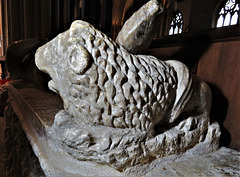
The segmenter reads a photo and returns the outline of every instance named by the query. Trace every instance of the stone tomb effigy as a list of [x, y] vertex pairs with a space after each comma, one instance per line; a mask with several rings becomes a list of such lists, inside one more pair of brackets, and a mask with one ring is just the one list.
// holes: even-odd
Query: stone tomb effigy
[[[38, 89], [36, 86], [30, 83], [19, 81], [10, 82], [9, 93], [9, 97], [7, 109], [5, 109], [5, 116], [8, 131], [11, 126], [12, 128], [11, 132], [17, 135], [13, 138], [19, 143], [12, 143], [13, 141], [5, 130], [5, 134], [9, 139], [10, 144], [6, 141], [7, 144], [12, 146], [7, 146], [7, 152], [14, 153], [11, 151], [16, 151], [12, 158], [8, 158], [12, 161], [7, 163], [11, 166], [6, 168], [6, 161], [5, 166], [8, 176], [42, 176], [61, 177], [70, 176], [74, 177], [79, 176], [180, 176], [203, 176], [239, 176], [240, 172], [239, 167], [239, 163], [240, 153], [231, 149], [223, 148], [213, 153], [202, 152], [201, 156], [199, 152], [192, 152], [191, 156], [187, 153], [171, 155], [157, 159], [149, 164], [142, 165], [140, 169], [136, 166], [131, 168], [131, 170], [123, 172], [120, 172], [115, 169], [108, 166], [86, 161], [80, 161], [73, 158], [59, 147], [54, 140], [47, 136], [46, 132], [50, 130], [54, 122], [54, 117], [56, 113], [63, 109], [62, 100], [59, 96], [48, 91]], [[29, 149], [28, 141], [21, 135], [25, 133], [37, 158], [36, 160], [31, 153], [31, 148]], [[15, 126], [19, 120], [20, 125]], [[24, 132], [19, 130], [23, 128]], [[22, 134], [19, 136], [16, 134]]]
[[41, 91], [35, 88], [34, 94], [28, 96], [27, 87], [21, 90], [21, 86], [12, 84], [9, 92], [14, 91], [17, 96], [14, 100], [19, 106], [14, 111], [21, 109], [19, 118], [37, 156], [46, 176], [141, 176], [149, 174], [155, 169], [166, 163], [179, 161], [215, 151], [219, 148], [220, 129], [218, 123], [210, 123], [209, 113], [211, 104], [211, 92], [208, 86], [198, 78], [190, 74], [188, 69], [183, 63], [176, 61], [163, 61], [150, 55], [139, 55], [140, 51], [145, 50], [149, 46], [158, 22], [158, 17], [165, 5], [155, 0], [151, 0], [137, 11], [125, 24], [117, 37], [116, 42], [111, 39], [88, 23], [83, 21], [74, 21], [69, 29], [38, 49], [35, 56], [36, 66], [52, 78], [48, 84], [50, 89], [60, 95], [59, 97], [47, 91]]

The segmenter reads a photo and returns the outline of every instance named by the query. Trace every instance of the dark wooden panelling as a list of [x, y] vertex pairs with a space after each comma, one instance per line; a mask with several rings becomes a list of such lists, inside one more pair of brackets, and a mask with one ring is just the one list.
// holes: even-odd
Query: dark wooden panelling
[[101, 17], [101, 23], [100, 27], [101, 31], [102, 31], [109, 36], [111, 36], [111, 32], [112, 20], [112, 4], [113, 4], [112, 0], [102, 0]]
[[[187, 65], [191, 64], [196, 63], [195, 68], [190, 68], [197, 71], [197, 75], [209, 84], [211, 88], [213, 101], [211, 111], [211, 119], [216, 120], [220, 124], [222, 133], [220, 145], [230, 147], [237, 150], [240, 150], [240, 80], [240, 42], [239, 37], [232, 38], [228, 38], [216, 39], [211, 38], [212, 42], [206, 43], [205, 47], [203, 46], [204, 50], [199, 50], [200, 52], [193, 52], [198, 50], [196, 45], [196, 50], [194, 49], [191, 50], [187, 39], [177, 40], [175, 44], [174, 43], [165, 45], [163, 40], [163, 43], [161, 44], [159, 39], [158, 48], [152, 48], [148, 51], [150, 55], [151, 54], [164, 60], [167, 59], [175, 59], [180, 60]], [[191, 63], [191, 55], [193, 60]]]
[[196, 73], [197, 65], [198, 61], [202, 58], [203, 54], [211, 48], [211, 44], [219, 42], [234, 41], [240, 41], [240, 33], [239, 26], [237, 25], [233, 26], [221, 28], [214, 28], [214, 29], [197, 32], [185, 33], [179, 35], [167, 36], [162, 38], [154, 39], [148, 51], [153, 55], [160, 58], [164, 60], [169, 58], [181, 61], [187, 65], [190, 70], [194, 73]]
[[[35, 36], [36, 34], [39, 35], [41, 30], [41, 21], [37, 19], [41, 19], [40, 16], [41, 18], [40, 10], [39, 5], [40, 7], [40, 1], [34, 0], [23, 0], [23, 10], [24, 18], [23, 16], [24, 24], [24, 34], [23, 39], [26, 38], [30, 38]], [[20, 17], [18, 17], [19, 20], [22, 20], [22, 18]], [[17, 19], [18, 18], [16, 16], [15, 19]], [[15, 29], [14, 31], [16, 31]]]
[[51, 20], [51, 33], [53, 36], [54, 37], [57, 32], [60, 28], [59, 20], [60, 16], [60, 7], [59, 0], [51, 0], [51, 16], [50, 14]]
[[5, 20], [8, 20], [8, 38], [9, 44], [15, 41], [29, 38], [40, 37], [44, 37], [50, 38], [54, 37], [59, 33], [64, 31], [68, 29], [75, 16], [75, 4], [76, 6], [75, 0], [15, 0], [9, 0], [7, 6], [8, 19], [5, 17]]
[[240, 150], [240, 51], [239, 47], [240, 45], [240, 41], [230, 41], [224, 42], [213, 43], [209, 49], [201, 58], [198, 65], [198, 70], [197, 75], [209, 83], [212, 89], [213, 95], [213, 100], [211, 116], [216, 120], [222, 124], [222, 129], [223, 133], [222, 140], [223, 145], [228, 145], [230, 142], [230, 147], [235, 149]]
[[212, 20], [215, 15], [214, 13], [216, 9], [216, 6], [219, 2], [219, 0], [192, 0], [191, 9], [190, 19], [189, 24], [189, 31], [199, 31], [209, 29], [213, 28], [212, 27]]
[[[22, 35], [23, 35], [23, 31], [21, 31], [23, 23], [23, 18], [20, 17], [23, 17], [21, 8], [22, 6], [23, 0], [16, 1], [12, 0], [9, 0], [8, 3], [8, 7], [9, 7], [8, 11], [8, 15], [9, 33], [8, 32], [9, 37], [9, 41], [11, 41], [20, 40]], [[16, 18], [17, 17], [19, 18]]]
[[41, 12], [41, 36], [44, 37], [49, 37], [51, 33], [51, 1], [47, 0], [41, 0], [41, 8], [40, 6]]

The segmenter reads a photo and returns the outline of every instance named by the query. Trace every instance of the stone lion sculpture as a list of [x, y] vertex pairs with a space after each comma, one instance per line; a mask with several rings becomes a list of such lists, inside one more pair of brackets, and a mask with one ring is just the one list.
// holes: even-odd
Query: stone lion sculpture
[[[198, 149], [199, 153], [203, 151], [210, 151], [218, 148], [218, 143], [220, 132], [218, 124], [214, 123], [210, 125], [209, 114], [211, 103], [211, 91], [206, 84], [190, 74], [188, 69], [183, 63], [176, 61], [162, 61], [152, 56], [140, 55], [134, 55], [127, 50], [121, 42], [116, 43], [111, 39], [88, 23], [83, 21], [74, 21], [68, 31], [60, 34], [54, 39], [38, 49], [35, 56], [37, 68], [49, 74], [52, 79], [49, 83], [49, 88], [57, 93], [62, 97], [64, 104], [64, 109], [57, 114], [52, 128], [63, 149], [74, 157], [80, 160], [88, 160], [109, 165], [119, 170], [123, 170], [131, 166], [148, 163], [155, 159], [168, 155], [183, 153], [190, 149]], [[131, 50], [135, 49], [133, 43]], [[158, 1], [149, 1], [153, 3]]]

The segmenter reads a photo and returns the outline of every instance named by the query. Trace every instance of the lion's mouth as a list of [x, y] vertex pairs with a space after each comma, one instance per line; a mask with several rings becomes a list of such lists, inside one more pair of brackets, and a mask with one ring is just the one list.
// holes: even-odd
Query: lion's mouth
[[58, 90], [54, 81], [52, 80], [51, 79], [48, 83], [48, 85], [49, 89], [58, 94], [59, 94], [59, 90]]

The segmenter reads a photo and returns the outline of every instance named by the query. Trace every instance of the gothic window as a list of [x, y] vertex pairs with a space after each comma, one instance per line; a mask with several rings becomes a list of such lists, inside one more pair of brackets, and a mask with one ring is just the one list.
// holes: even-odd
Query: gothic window
[[178, 10], [173, 13], [171, 22], [170, 26], [169, 35], [173, 35], [182, 33], [183, 29], [183, 23], [184, 21], [182, 13]]
[[238, 23], [239, 19], [239, 0], [227, 0], [220, 8], [218, 15], [216, 27], [221, 27], [225, 26], [236, 25]]

